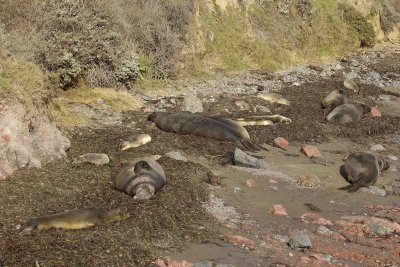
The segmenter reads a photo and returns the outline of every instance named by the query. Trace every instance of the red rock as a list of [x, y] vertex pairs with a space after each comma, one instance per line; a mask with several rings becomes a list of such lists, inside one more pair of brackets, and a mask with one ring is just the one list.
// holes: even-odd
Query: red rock
[[275, 215], [286, 216], [288, 215], [285, 208], [281, 205], [278, 204], [274, 205], [273, 205], [271, 209], [269, 211], [270, 213]]
[[146, 106], [143, 110], [144, 113], [149, 113], [154, 111], [150, 108], [148, 106], [147, 108]]
[[377, 117], [381, 117], [381, 112], [375, 107], [371, 107], [371, 112], [372, 116]]
[[300, 150], [300, 152], [301, 152], [306, 155], [306, 156], [310, 158], [315, 157], [320, 157], [322, 156], [318, 148], [315, 147], [310, 145], [303, 145]]
[[241, 236], [235, 235], [227, 235], [228, 239], [228, 243], [229, 242], [235, 245], [237, 245], [242, 244], [248, 246], [253, 246], [255, 243], [251, 240]]
[[288, 149], [288, 146], [289, 142], [285, 139], [281, 137], [278, 137], [274, 139], [274, 143], [279, 147], [286, 150]]
[[9, 134], [4, 134], [3, 133], [2, 138], [4, 141], [4, 142], [9, 143], [11, 139], [11, 135]]
[[176, 260], [172, 261], [168, 264], [168, 267], [191, 267], [195, 264], [185, 261], [186, 260], [178, 261], [174, 261]]
[[163, 260], [162, 259], [158, 259], [155, 261], [155, 265], [158, 267], [167, 267], [167, 266]]
[[254, 188], [256, 185], [255, 181], [252, 179], [248, 179], [246, 182], [246, 186], [250, 188]]

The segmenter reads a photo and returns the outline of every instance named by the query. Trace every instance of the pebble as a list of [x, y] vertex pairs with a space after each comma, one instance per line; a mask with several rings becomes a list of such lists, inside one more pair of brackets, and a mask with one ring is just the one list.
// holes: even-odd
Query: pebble
[[315, 147], [310, 145], [303, 145], [300, 150], [303, 153], [308, 157], [310, 158], [315, 157], [320, 157], [322, 156], [318, 148]]
[[298, 82], [296, 82], [292, 83], [293, 86], [297, 86], [295, 87], [302, 85]]
[[270, 208], [269, 213], [276, 215], [282, 216], [286, 216], [288, 215], [286, 210], [283, 206], [279, 204], [276, 204], [271, 207], [273, 208]]
[[307, 236], [309, 235], [301, 234], [295, 234], [291, 236], [288, 243], [291, 248], [297, 250], [301, 250], [308, 249], [312, 247], [312, 244], [310, 238]]
[[385, 197], [387, 194], [385, 190], [377, 187], [375, 186], [370, 186], [368, 187], [364, 187], [360, 189], [363, 192], [370, 193], [374, 195]]
[[241, 190], [240, 187], [234, 187], [234, 191], [233, 189], [234, 193], [240, 192], [239, 191]]
[[380, 144], [375, 144], [371, 146], [370, 149], [372, 151], [383, 151], [386, 149]]
[[254, 188], [256, 185], [255, 181], [252, 179], [248, 179], [246, 182], [246, 186], [250, 188]]
[[188, 94], [190, 95], [185, 96], [184, 100], [182, 101], [181, 108], [182, 111], [187, 111], [193, 113], [203, 112], [203, 107], [201, 99], [197, 97], [193, 94]]

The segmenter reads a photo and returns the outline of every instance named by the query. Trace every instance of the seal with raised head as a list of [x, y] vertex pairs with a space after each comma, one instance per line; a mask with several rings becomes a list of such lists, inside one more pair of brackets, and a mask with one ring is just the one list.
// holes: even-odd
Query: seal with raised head
[[138, 161], [129, 165], [120, 172], [114, 181], [114, 185], [117, 190], [125, 193], [131, 196], [138, 200], [147, 200], [149, 199], [166, 184], [166, 178], [165, 173], [161, 165], [155, 161], [149, 159]]
[[356, 103], [352, 104], [343, 104], [339, 106], [338, 106], [329, 113], [326, 119], [331, 122], [337, 122], [343, 124], [359, 121], [365, 113], [367, 113], [371, 111], [371, 107], [365, 104], [359, 103]]
[[130, 214], [126, 208], [116, 208], [108, 211], [103, 208], [85, 208], [83, 209], [78, 209], [40, 217], [34, 218], [30, 220], [24, 225], [20, 234], [23, 235], [31, 232], [35, 230], [39, 231], [44, 230], [51, 228], [74, 229], [81, 229], [101, 224], [125, 220], [130, 217]]
[[340, 173], [346, 181], [350, 183], [350, 185], [338, 189], [347, 190], [350, 192], [356, 192], [359, 188], [363, 187], [367, 187], [375, 184], [381, 172], [389, 168], [389, 164], [384, 158], [378, 157], [366, 152], [355, 152], [343, 159], [345, 164], [340, 166]]
[[151, 136], [147, 134], [139, 134], [129, 138], [130, 140], [125, 141], [121, 142], [120, 146], [120, 150], [126, 150], [130, 148], [135, 148], [145, 144], [151, 141]]
[[338, 106], [342, 105], [347, 103], [347, 97], [344, 91], [340, 89], [341, 90], [335, 90], [331, 92], [325, 97], [321, 103], [321, 107], [324, 109], [326, 109], [326, 113], [328, 113]]
[[251, 142], [249, 135], [246, 129], [238, 123], [232, 120], [225, 118], [212, 118], [186, 112], [179, 112], [174, 114], [165, 112], [154, 112], [148, 116], [148, 120], [155, 122], [160, 129], [167, 132], [172, 132], [184, 135], [192, 135], [205, 137], [223, 141], [230, 141], [243, 148], [250, 150], [259, 150], [264, 148]]

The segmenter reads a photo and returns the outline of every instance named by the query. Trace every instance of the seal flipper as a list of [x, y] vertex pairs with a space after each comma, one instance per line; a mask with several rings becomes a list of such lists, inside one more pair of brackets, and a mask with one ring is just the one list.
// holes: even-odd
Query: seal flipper
[[352, 185], [348, 185], [343, 187], [338, 188], [338, 190], [349, 190], [350, 189]]

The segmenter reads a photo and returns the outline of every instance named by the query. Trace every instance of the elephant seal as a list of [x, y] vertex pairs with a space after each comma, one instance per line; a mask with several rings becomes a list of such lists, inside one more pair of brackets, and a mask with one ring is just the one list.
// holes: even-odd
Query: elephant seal
[[239, 118], [235, 119], [236, 122], [242, 126], [248, 126], [259, 125], [263, 126], [268, 125], [272, 125], [275, 123], [281, 123], [288, 124], [292, 122], [293, 121], [289, 118], [279, 115], [263, 115], [261, 116], [251, 116], [244, 118]]
[[344, 158], [345, 164], [340, 166], [340, 173], [346, 181], [350, 183], [350, 185], [338, 189], [341, 190], [348, 190], [348, 192], [356, 192], [359, 188], [364, 187], [370, 186], [375, 184], [381, 172], [388, 169], [389, 165], [387, 161], [383, 158], [379, 158], [369, 153], [363, 152], [355, 152]]
[[147, 160], [141, 160], [136, 162], [129, 165], [121, 171], [115, 179], [114, 182], [115, 189], [122, 192], [134, 197], [134, 199], [139, 200], [147, 200], [149, 199], [166, 184], [166, 178], [165, 173], [163, 169], [160, 164], [155, 161], [149, 159]]
[[343, 124], [360, 121], [359, 120], [362, 118], [363, 114], [370, 112], [371, 108], [367, 105], [360, 103], [356, 103], [352, 104], [343, 104], [339, 106], [338, 106], [329, 113], [327, 117], [327, 121], [337, 122]]
[[328, 113], [338, 106], [342, 105], [347, 103], [347, 97], [344, 91], [340, 89], [341, 90], [335, 90], [331, 92], [325, 97], [321, 103], [322, 108], [327, 110], [326, 112]]
[[120, 145], [120, 150], [126, 150], [130, 148], [135, 148], [145, 144], [151, 141], [151, 136], [147, 134], [139, 134], [135, 136], [134, 136], [131, 138], [129, 138], [133, 140], [123, 141]]
[[211, 118], [187, 112], [179, 112], [174, 114], [165, 112], [154, 112], [148, 116], [148, 120], [155, 122], [160, 129], [167, 132], [173, 132], [178, 134], [187, 135], [187, 134], [192, 135], [205, 137], [223, 141], [230, 141], [243, 148], [250, 150], [260, 150], [264, 148], [251, 142], [249, 135], [246, 129], [235, 121], [225, 118]]
[[24, 225], [20, 234], [23, 235], [31, 232], [35, 230], [39, 231], [44, 230], [51, 228], [74, 229], [81, 229], [101, 224], [125, 220], [130, 217], [130, 215], [126, 208], [118, 208], [107, 211], [106, 209], [102, 208], [87, 208], [83, 209], [78, 209], [45, 216], [34, 218], [30, 220]]

